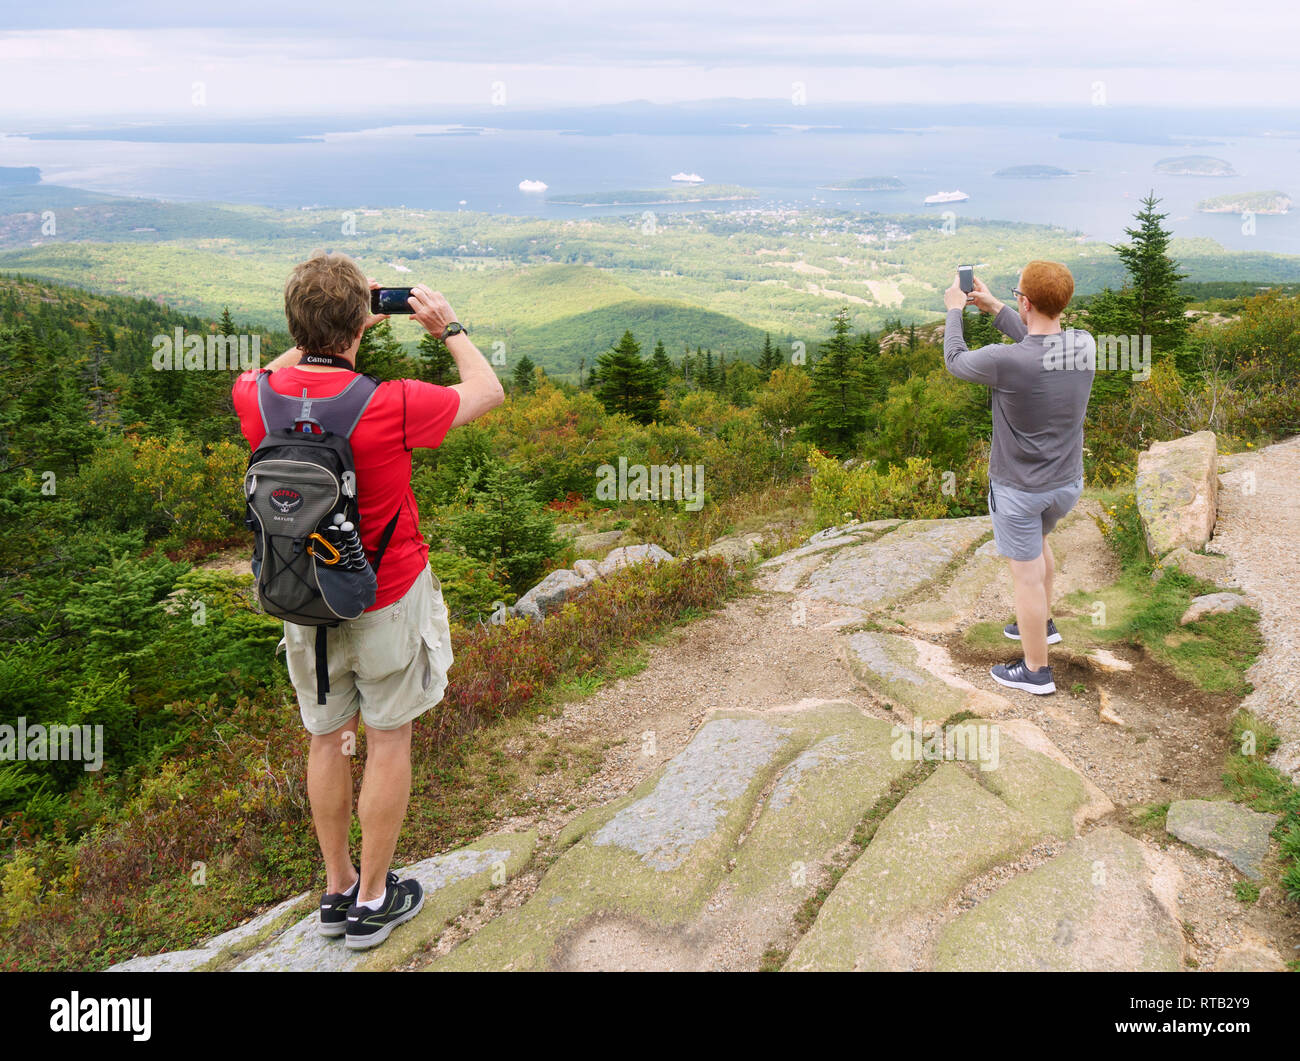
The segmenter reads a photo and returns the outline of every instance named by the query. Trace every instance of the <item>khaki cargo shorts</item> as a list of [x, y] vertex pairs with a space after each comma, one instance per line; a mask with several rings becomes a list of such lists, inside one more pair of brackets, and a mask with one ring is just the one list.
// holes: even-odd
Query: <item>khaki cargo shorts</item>
[[325, 704], [318, 704], [315, 659], [316, 627], [284, 623], [284, 637], [277, 649], [285, 648], [288, 671], [297, 695], [303, 726], [314, 735], [325, 735], [339, 729], [359, 711], [365, 727], [384, 731], [398, 728], [439, 704], [445, 691], [448, 670], [453, 661], [448, 614], [436, 576], [427, 566], [400, 600], [326, 630], [329, 686]]

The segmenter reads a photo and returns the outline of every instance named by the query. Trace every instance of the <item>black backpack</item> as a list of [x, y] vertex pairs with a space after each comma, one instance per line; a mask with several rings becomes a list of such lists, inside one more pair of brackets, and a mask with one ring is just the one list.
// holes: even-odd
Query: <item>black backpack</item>
[[361, 548], [355, 470], [349, 438], [377, 390], [378, 380], [358, 373], [339, 394], [326, 398], [290, 397], [272, 389], [269, 371], [263, 369], [258, 378], [258, 403], [265, 435], [250, 457], [245, 475], [246, 525], [254, 534], [252, 564], [259, 600], [266, 612], [294, 624], [316, 627], [317, 702], [324, 704], [329, 690], [325, 628], [359, 616], [375, 602], [378, 566], [395, 529], [401, 506], [385, 526], [372, 563]]

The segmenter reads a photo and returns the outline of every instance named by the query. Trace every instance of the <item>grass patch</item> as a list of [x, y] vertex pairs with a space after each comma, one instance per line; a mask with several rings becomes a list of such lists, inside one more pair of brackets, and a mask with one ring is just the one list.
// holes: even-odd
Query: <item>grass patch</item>
[[[1107, 517], [1098, 521], [1106, 540], [1121, 563], [1121, 575], [1114, 583], [1094, 592], [1075, 592], [1061, 602], [1066, 613], [1054, 616], [1067, 650], [1084, 655], [1094, 647], [1125, 644], [1140, 648], [1179, 677], [1204, 691], [1244, 696], [1250, 688], [1245, 676], [1264, 646], [1258, 630], [1258, 613], [1247, 606], [1180, 627], [1179, 622], [1194, 597], [1217, 589], [1178, 570], [1167, 570], [1159, 580], [1151, 580], [1154, 565], [1147, 548], [1132, 493], [1101, 498]], [[1003, 648], [1003, 634], [999, 622], [975, 624], [966, 634], [966, 645], [986, 653]]]
[[1234, 800], [1260, 812], [1280, 814], [1281, 818], [1272, 835], [1280, 842], [1282, 869], [1280, 882], [1287, 900], [1300, 904], [1300, 790], [1287, 776], [1264, 760], [1280, 743], [1277, 733], [1268, 723], [1243, 709], [1235, 716], [1232, 726], [1232, 742], [1223, 773], [1223, 785]]

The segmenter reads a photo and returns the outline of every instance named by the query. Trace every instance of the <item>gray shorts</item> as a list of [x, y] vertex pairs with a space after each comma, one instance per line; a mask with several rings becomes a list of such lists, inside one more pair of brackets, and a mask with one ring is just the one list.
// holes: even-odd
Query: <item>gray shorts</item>
[[1083, 478], [1075, 482], [1043, 492], [1027, 492], [991, 481], [988, 502], [993, 524], [995, 546], [1000, 554], [1012, 560], [1027, 561], [1037, 559], [1042, 553], [1043, 539], [1076, 504], [1083, 490]]
[[399, 601], [327, 629], [329, 688], [324, 705], [316, 703], [315, 628], [285, 622], [283, 645], [304, 728], [314, 735], [326, 735], [340, 728], [359, 711], [367, 729], [395, 730], [439, 704], [445, 691], [448, 670], [453, 661], [448, 614], [438, 581], [427, 566]]

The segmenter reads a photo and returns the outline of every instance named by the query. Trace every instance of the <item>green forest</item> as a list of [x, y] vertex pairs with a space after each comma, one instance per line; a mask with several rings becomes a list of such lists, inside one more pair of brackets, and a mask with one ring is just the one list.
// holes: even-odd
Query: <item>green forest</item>
[[[281, 625], [260, 612], [250, 592], [241, 481], [248, 454], [230, 404], [231, 371], [155, 371], [154, 336], [257, 334], [264, 363], [292, 344], [273, 324], [278, 258], [263, 256], [236, 282], [248, 260], [236, 249], [159, 242], [150, 252], [105, 238], [104, 226], [141, 221], [97, 214], [101, 243], [50, 246], [0, 255], [0, 351], [0, 500], [6, 527], [0, 557], [7, 592], [0, 610], [0, 720], [104, 726], [104, 769], [87, 773], [80, 763], [0, 764], [1, 969], [99, 967], [137, 952], [174, 948], [237, 923], [250, 909], [297, 889], [316, 872], [299, 721], [283, 663], [273, 655]], [[471, 835], [484, 807], [455, 793], [466, 736], [487, 721], [544, 708], [548, 698], [663, 626], [706, 613], [743, 589], [746, 572], [709, 559], [625, 571], [542, 623], [489, 619], [545, 575], [583, 555], [565, 526], [624, 531], [683, 557], [731, 533], [762, 532], [772, 553], [822, 528], [854, 520], [984, 514], [990, 429], [988, 392], [945, 371], [938, 328], [909, 314], [749, 283], [712, 311], [662, 302], [658, 275], [677, 243], [648, 244], [642, 264], [624, 243], [618, 276], [601, 268], [601, 244], [624, 220], [567, 226], [582, 237], [581, 263], [457, 273], [442, 289], [485, 319], [503, 320], [505, 405], [414, 458], [413, 490], [452, 617], [457, 656], [446, 699], [417, 737], [417, 835], [435, 846]], [[1105, 334], [1154, 336], [1151, 378], [1099, 371], [1085, 429], [1088, 484], [1120, 488], [1132, 481], [1137, 453], [1152, 442], [1210, 427], [1225, 449], [1245, 449], [1300, 432], [1300, 269], [1239, 262], [1231, 277], [1203, 268], [1194, 279], [1154, 200], [1147, 200], [1107, 265], [1086, 262], [1065, 323]], [[599, 467], [627, 462], [703, 466], [705, 505], [693, 512], [681, 500], [606, 502], [595, 497]], [[436, 339], [412, 340], [390, 321], [366, 333], [357, 368], [380, 377], [456, 382], [454, 363]], [[1051, 257], [1032, 226], [1019, 226], [990, 282], [996, 293], [1014, 283], [1013, 257]], [[484, 259], [554, 235], [539, 222], [500, 223]], [[771, 235], [725, 231], [725, 220], [676, 221], [682, 239], [767, 242]], [[1001, 339], [986, 316], [967, 315], [970, 345]], [[979, 245], [975, 224], [946, 245], [951, 262]], [[707, 268], [699, 258], [673, 282], [701, 294]], [[162, 299], [111, 293], [110, 273]], [[453, 238], [460, 246], [489, 223], [468, 215]], [[601, 337], [594, 357], [569, 340], [581, 331]], [[915, 255], [920, 238], [890, 245], [893, 261]], [[192, 288], [184, 299], [169, 294], [184, 275]], [[758, 311], [756, 288], [777, 292]], [[201, 865], [210, 886], [188, 886]], [[770, 280], [755, 256], [751, 279]], [[491, 360], [492, 341], [472, 335]]]

